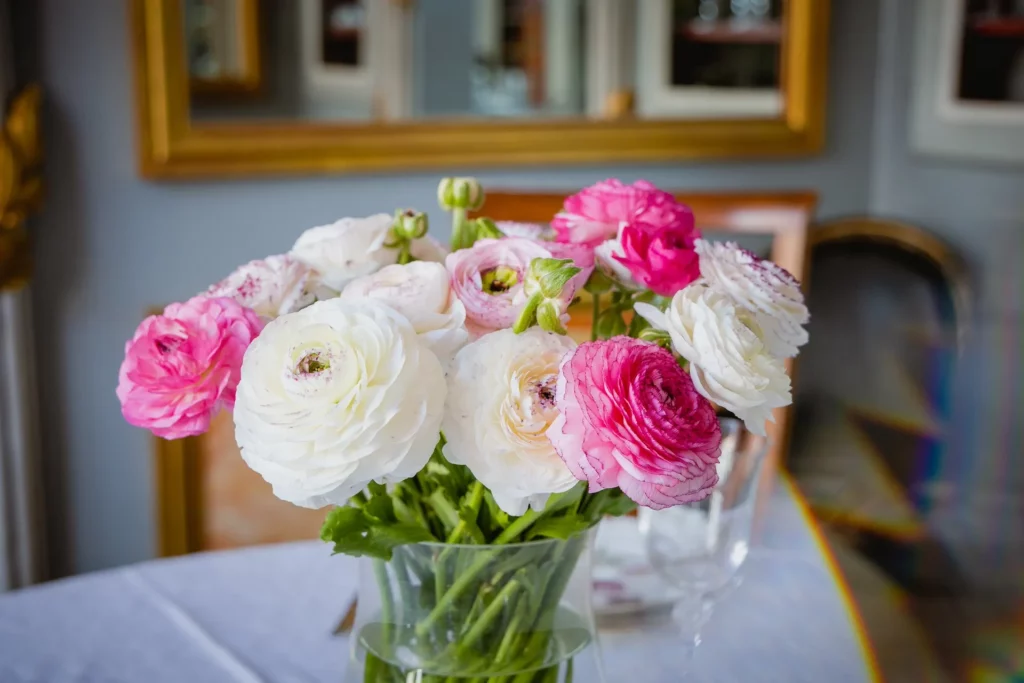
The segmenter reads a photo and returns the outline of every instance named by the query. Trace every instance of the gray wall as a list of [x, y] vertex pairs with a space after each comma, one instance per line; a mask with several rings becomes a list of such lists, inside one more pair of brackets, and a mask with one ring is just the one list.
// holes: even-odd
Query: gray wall
[[[36, 5], [40, 78], [47, 89], [48, 202], [35, 226], [38, 236], [36, 307], [44, 414], [44, 441], [54, 533], [52, 543], [58, 572], [94, 570], [154, 556], [153, 486], [150, 437], [122, 421], [114, 392], [123, 345], [148, 307], [193, 295], [243, 261], [287, 249], [300, 230], [345, 215], [363, 215], [400, 206], [434, 207], [437, 173], [323, 177], [159, 184], [139, 180], [134, 160], [132, 75], [124, 3], [111, 0], [40, 0]], [[802, 161], [527, 169], [477, 173], [489, 187], [572, 189], [613, 175], [629, 180], [642, 177], [669, 188], [813, 189], [819, 192], [823, 216], [861, 212], [868, 206], [875, 67], [876, 1], [834, 0], [827, 149], [818, 157]]]
[[940, 479], [952, 485], [946, 498], [932, 510], [932, 527], [946, 540], [964, 570], [975, 583], [998, 594], [1008, 588], [1024, 593], [1024, 466], [1024, 362], [1021, 341], [1024, 334], [1024, 167], [1004, 164], [989, 165], [921, 155], [909, 149], [908, 122], [912, 77], [914, 18], [914, 2], [888, 0], [881, 5], [877, 88], [869, 207], [877, 214], [912, 220], [950, 241], [968, 260], [976, 294], [976, 314], [972, 334], [958, 365], [958, 375], [951, 393], [952, 421], [942, 457]]

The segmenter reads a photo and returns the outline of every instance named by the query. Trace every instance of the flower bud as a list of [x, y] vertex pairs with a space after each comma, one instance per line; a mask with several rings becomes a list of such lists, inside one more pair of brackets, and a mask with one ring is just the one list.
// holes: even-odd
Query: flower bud
[[574, 265], [572, 259], [534, 258], [531, 262], [524, 281], [524, 291], [528, 296], [538, 292], [548, 299], [556, 299], [562, 296], [563, 291], [570, 280], [582, 270]]
[[428, 221], [427, 217], [424, 213], [415, 211], [411, 209], [405, 210], [396, 210], [395, 219], [393, 225], [393, 232], [395, 236], [401, 240], [413, 240], [422, 238], [426, 235], [428, 228]]
[[561, 320], [561, 316], [564, 311], [564, 303], [558, 300], [545, 299], [537, 308], [536, 314], [538, 326], [547, 331], [565, 335], [567, 331]]
[[477, 240], [486, 238], [495, 239], [501, 239], [506, 236], [497, 226], [495, 222], [489, 218], [483, 217], [479, 217], [473, 222]]
[[438, 188], [438, 199], [440, 207], [448, 211], [457, 209], [473, 211], [478, 210], [484, 205], [484, 193], [480, 184], [475, 178], [445, 178], [440, 181]]
[[637, 336], [640, 340], [652, 342], [667, 349], [671, 349], [671, 338], [668, 332], [651, 327], [646, 327], [641, 330]]

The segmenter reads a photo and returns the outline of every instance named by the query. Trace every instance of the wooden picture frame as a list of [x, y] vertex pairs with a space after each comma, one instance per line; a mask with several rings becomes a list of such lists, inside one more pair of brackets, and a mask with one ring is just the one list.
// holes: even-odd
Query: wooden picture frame
[[[627, 115], [616, 118], [500, 121], [486, 120], [456, 120], [383, 124], [379, 121], [347, 124], [331, 122], [195, 122], [189, 118], [189, 92], [182, 37], [182, 5], [178, 2], [163, 0], [129, 0], [134, 56], [139, 171], [145, 178], [162, 179], [288, 173], [352, 172], [466, 166], [495, 166], [743, 158], [809, 155], [819, 151], [824, 142], [829, 11], [829, 0], [787, 0], [783, 68], [785, 84], [784, 112], [779, 117], [738, 119], [642, 120]], [[629, 97], [615, 91], [614, 103], [627, 102]]]

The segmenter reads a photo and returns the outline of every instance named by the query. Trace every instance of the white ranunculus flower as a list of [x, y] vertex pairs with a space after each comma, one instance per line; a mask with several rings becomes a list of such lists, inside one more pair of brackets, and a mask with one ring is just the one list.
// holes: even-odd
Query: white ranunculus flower
[[335, 292], [339, 291], [352, 279], [375, 272], [383, 266], [395, 263], [397, 259], [397, 250], [385, 246], [394, 218], [390, 215], [381, 213], [364, 218], [343, 218], [333, 224], [311, 228], [303, 233], [294, 244], [290, 254], [316, 271], [322, 284]]
[[560, 361], [577, 345], [570, 338], [533, 327], [518, 335], [508, 328], [490, 333], [465, 346], [455, 357], [449, 377], [448, 399], [442, 428], [447, 440], [443, 453], [450, 462], [466, 465], [478, 480], [490, 490], [499, 506], [510, 515], [522, 515], [529, 506], [542, 510], [550, 494], [565, 491], [578, 483], [547, 439], [546, 432], [558, 414], [554, 400]]
[[426, 464], [438, 440], [446, 390], [442, 365], [401, 314], [379, 301], [331, 299], [271, 321], [246, 350], [234, 410], [236, 440], [246, 463], [272, 485], [275, 496], [301, 506], [316, 508], [331, 504], [341, 505], [372, 481], [396, 482], [413, 476]]
[[636, 303], [634, 309], [655, 328], [670, 333], [673, 348], [690, 363], [690, 375], [699, 393], [715, 403], [731, 411], [744, 422], [752, 433], [765, 435], [765, 421], [773, 419], [771, 410], [791, 404], [790, 380], [780, 359], [771, 354], [759, 336], [759, 329], [752, 319], [750, 312], [738, 306], [728, 297], [711, 289], [701, 280], [675, 294], [665, 313], [650, 304]]
[[619, 235], [600, 244], [594, 250], [595, 264], [604, 274], [620, 284], [630, 289], [640, 289], [641, 287], [634, 279], [629, 269], [613, 256], [625, 256], [621, 244], [621, 228]]
[[350, 282], [340, 294], [343, 300], [375, 299], [387, 304], [406, 317], [420, 337], [424, 339], [445, 365], [470, 338], [465, 326], [466, 314], [464, 306], [451, 292], [449, 274], [442, 264], [423, 261], [416, 261], [405, 265], [389, 265], [375, 273], [358, 278]]
[[410, 253], [416, 260], [439, 263], [444, 263], [445, 259], [449, 252], [447, 248], [431, 236], [427, 235], [421, 238], [413, 240], [410, 246]]
[[699, 257], [701, 274], [711, 288], [730, 297], [740, 306], [752, 312], [762, 333], [762, 337], [770, 352], [781, 357], [792, 357], [798, 353], [798, 348], [808, 342], [808, 334], [804, 327], [809, 322], [809, 315], [799, 283], [791, 274], [773, 262], [762, 259], [733, 243], [715, 243], [697, 239], [695, 249]]
[[262, 260], [254, 260], [240, 267], [225, 279], [210, 287], [205, 294], [211, 297], [228, 297], [251, 309], [267, 321], [282, 315], [296, 311], [312, 303], [315, 298], [312, 292], [313, 274], [309, 267], [288, 255], [275, 255]]

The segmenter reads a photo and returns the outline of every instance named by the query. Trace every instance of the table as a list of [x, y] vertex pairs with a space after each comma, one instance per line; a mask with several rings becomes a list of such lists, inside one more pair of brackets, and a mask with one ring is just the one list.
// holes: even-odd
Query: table
[[[305, 542], [164, 559], [54, 582], [0, 597], [0, 680], [4, 683], [316, 683], [341, 681], [349, 643], [330, 633], [351, 599], [355, 584], [355, 561], [344, 556], [332, 557], [324, 543]], [[775, 485], [762, 532], [751, 552], [744, 582], [717, 606], [694, 663], [693, 682], [863, 683], [876, 677], [842, 586], [790, 484]], [[678, 642], [665, 632], [613, 631], [601, 635], [609, 683], [634, 680], [650, 683], [678, 683]]]

